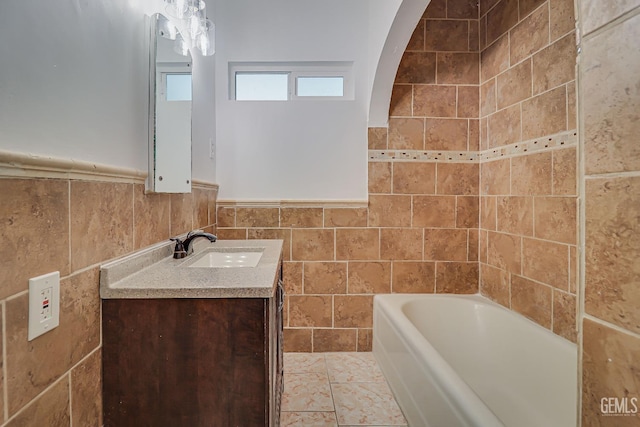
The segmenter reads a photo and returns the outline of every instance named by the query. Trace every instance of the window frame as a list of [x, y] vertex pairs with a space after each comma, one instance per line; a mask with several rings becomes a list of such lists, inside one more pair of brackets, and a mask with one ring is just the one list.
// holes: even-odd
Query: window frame
[[[280, 102], [303, 101], [343, 101], [354, 100], [353, 62], [266, 62], [257, 63], [239, 62], [229, 62], [229, 100], [244, 102]], [[236, 74], [287, 74], [287, 100], [236, 100]], [[343, 81], [343, 96], [297, 96], [297, 81], [298, 77], [341, 77]]]

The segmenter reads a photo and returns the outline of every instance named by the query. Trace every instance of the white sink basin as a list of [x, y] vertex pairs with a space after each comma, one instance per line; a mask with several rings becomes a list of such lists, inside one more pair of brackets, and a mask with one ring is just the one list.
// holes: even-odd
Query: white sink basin
[[262, 255], [263, 251], [249, 251], [227, 252], [209, 251], [187, 267], [194, 268], [226, 268], [249, 267], [256, 267]]

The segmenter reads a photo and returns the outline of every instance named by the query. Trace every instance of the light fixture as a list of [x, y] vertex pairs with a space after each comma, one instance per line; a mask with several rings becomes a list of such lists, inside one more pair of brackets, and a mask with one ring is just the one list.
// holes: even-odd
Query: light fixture
[[204, 56], [210, 56], [214, 54], [215, 38], [214, 31], [215, 27], [212, 21], [206, 17], [206, 4], [204, 0], [164, 0], [167, 13], [172, 19], [162, 18], [159, 22], [159, 34], [164, 37], [175, 41], [174, 50], [182, 55], [188, 55], [189, 51], [193, 51], [193, 47], [197, 47]]

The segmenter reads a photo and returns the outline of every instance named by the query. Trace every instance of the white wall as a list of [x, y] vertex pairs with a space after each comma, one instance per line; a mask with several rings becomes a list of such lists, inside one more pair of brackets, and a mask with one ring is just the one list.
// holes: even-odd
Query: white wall
[[[216, 2], [216, 38], [217, 181], [220, 185], [220, 200], [367, 200], [367, 161], [368, 53], [368, 0], [331, 0], [319, 2], [314, 0], [273, 0], [266, 2], [259, 0], [237, 0]], [[229, 100], [228, 81], [228, 62], [289, 61], [354, 61], [355, 101], [239, 102]]]
[[[147, 170], [148, 68], [147, 38], [144, 15], [161, 8], [162, 0], [22, 0], [18, 1], [0, 1], [0, 132], [0, 149], [5, 150], [96, 162], [101, 164]], [[194, 153], [199, 152], [206, 136], [215, 134], [212, 120], [201, 120], [197, 125], [205, 128], [194, 131]], [[214, 163], [199, 160], [194, 165], [193, 178], [213, 181], [215, 176]], [[199, 112], [198, 116], [214, 117], [212, 109], [208, 114]], [[212, 93], [210, 83], [204, 92]], [[198, 84], [194, 71], [194, 87]]]

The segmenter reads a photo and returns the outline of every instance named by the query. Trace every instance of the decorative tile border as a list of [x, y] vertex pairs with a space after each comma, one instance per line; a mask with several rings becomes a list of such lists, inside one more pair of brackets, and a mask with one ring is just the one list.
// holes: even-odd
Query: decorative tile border
[[403, 150], [368, 150], [369, 161], [400, 162], [409, 162], [413, 161], [424, 162], [445, 162], [468, 163], [478, 163], [494, 159], [519, 156], [532, 152], [546, 151], [577, 145], [577, 135], [576, 131], [570, 131], [553, 135], [481, 151], [447, 151], [443, 150], [439, 151]]

